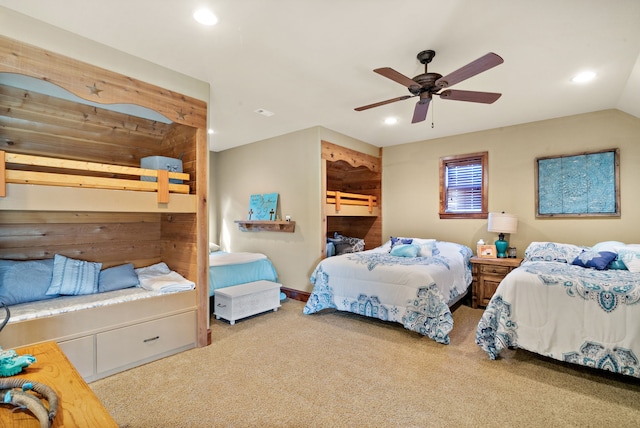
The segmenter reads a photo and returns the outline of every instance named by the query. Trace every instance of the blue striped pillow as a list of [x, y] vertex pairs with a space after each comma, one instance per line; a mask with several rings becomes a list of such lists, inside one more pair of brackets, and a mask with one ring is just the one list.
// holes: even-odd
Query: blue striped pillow
[[53, 275], [51, 283], [46, 293], [48, 295], [73, 295], [92, 294], [98, 292], [98, 281], [102, 263], [91, 262], [73, 259], [57, 254], [54, 257]]

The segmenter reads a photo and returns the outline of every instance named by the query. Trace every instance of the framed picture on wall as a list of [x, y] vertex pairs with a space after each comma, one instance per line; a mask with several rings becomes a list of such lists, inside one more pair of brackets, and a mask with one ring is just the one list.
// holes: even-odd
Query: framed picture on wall
[[563, 155], [537, 158], [535, 168], [536, 218], [601, 216], [620, 217], [619, 148], [595, 152], [588, 152], [571, 155]]

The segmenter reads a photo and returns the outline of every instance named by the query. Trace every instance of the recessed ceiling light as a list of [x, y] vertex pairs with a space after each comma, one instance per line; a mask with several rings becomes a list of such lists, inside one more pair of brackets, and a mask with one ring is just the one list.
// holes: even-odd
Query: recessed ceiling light
[[209, 135], [213, 135], [214, 133], [214, 129], [210, 128], [211, 129], [207, 129], [209, 130], [207, 131]]
[[219, 21], [216, 15], [212, 13], [209, 9], [203, 8], [195, 11], [193, 15], [194, 19], [199, 23], [203, 25], [212, 26], [214, 25]]
[[389, 117], [384, 120], [384, 122], [385, 124], [390, 125], [396, 124], [398, 122], [397, 118], [393, 117]]
[[591, 71], [585, 71], [578, 74], [574, 77], [572, 79], [573, 82], [578, 83], [584, 83], [590, 81], [594, 79], [596, 75], [596, 73]]

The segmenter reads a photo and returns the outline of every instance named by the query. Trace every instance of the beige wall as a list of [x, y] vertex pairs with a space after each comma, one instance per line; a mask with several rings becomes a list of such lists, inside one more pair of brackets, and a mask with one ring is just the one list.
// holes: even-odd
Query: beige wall
[[[640, 180], [640, 120], [617, 110], [596, 112], [438, 139], [383, 148], [383, 236], [396, 235], [443, 239], [463, 243], [475, 249], [475, 244], [480, 238], [492, 242], [497, 238], [496, 234], [487, 232], [487, 220], [439, 220], [439, 157], [483, 151], [489, 151], [489, 211], [504, 211], [515, 214], [519, 218], [518, 232], [510, 237], [510, 245], [518, 247], [518, 255], [522, 256], [527, 245], [532, 241], [553, 241], [589, 245], [605, 240], [618, 240], [629, 243], [640, 243], [640, 199], [637, 191]], [[539, 157], [620, 148], [621, 218], [535, 219], [535, 194], [534, 173], [535, 159]]]
[[[280, 282], [286, 287], [304, 291], [311, 291], [309, 279], [314, 267], [320, 259], [323, 244], [321, 218], [321, 140], [326, 140], [338, 145], [376, 155], [379, 148], [321, 127], [314, 127], [247, 145], [211, 154], [211, 188], [215, 199], [211, 206], [212, 222], [210, 226], [211, 240], [220, 244], [223, 250], [236, 252], [245, 251], [264, 253], [272, 260], [277, 270]], [[296, 224], [295, 233], [271, 232], [241, 232], [233, 221], [246, 219], [250, 194], [279, 192], [278, 215], [282, 218], [288, 214]]]

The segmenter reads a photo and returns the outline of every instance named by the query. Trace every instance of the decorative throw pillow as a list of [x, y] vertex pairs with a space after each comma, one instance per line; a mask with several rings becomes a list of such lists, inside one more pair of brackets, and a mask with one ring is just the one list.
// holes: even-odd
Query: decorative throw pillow
[[98, 292], [98, 281], [102, 263], [91, 262], [69, 258], [58, 254], [57, 253], [54, 257], [53, 275], [51, 283], [47, 291], [46, 295], [75, 295], [92, 294]]
[[418, 257], [430, 257], [433, 255], [436, 244], [436, 239], [412, 238], [412, 244], [419, 246]]
[[571, 244], [567, 244], [551, 242], [532, 242], [525, 251], [525, 261], [546, 261], [555, 262], [570, 263], [586, 248]]
[[390, 253], [394, 246], [401, 244], [410, 244], [414, 241], [413, 240], [412, 238], [407, 238], [395, 237], [391, 236], [390, 238], [391, 244], [390, 249]]
[[607, 269], [612, 270], [628, 270], [626, 266], [623, 261], [617, 258], [613, 260], [608, 264]]
[[391, 249], [390, 254], [394, 256], [405, 257], [416, 257], [420, 248], [416, 245], [408, 244], [398, 244]]
[[98, 283], [98, 292], [104, 292], [133, 287], [139, 285], [139, 279], [134, 269], [134, 265], [130, 263], [108, 268], [100, 271]]
[[627, 245], [618, 249], [618, 259], [622, 261], [629, 271], [637, 273], [640, 272], [640, 246], [636, 245]]
[[0, 301], [8, 306], [23, 303], [54, 298], [58, 295], [46, 295], [52, 279], [54, 262], [53, 258], [44, 260], [15, 261], [9, 260], [0, 260]]
[[617, 255], [615, 252], [603, 251], [598, 252], [591, 249], [584, 249], [572, 262], [573, 265], [575, 265], [587, 268], [594, 268], [598, 270], [602, 270], [606, 269], [610, 262], [614, 260]]
[[220, 250], [220, 246], [212, 242], [210, 242], [209, 245], [209, 251], [211, 252], [215, 252]]

